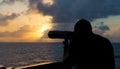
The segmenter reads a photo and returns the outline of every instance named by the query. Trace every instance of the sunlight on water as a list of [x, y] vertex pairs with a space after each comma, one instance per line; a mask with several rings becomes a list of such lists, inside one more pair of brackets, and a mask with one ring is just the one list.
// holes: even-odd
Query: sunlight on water
[[43, 63], [37, 64], [33, 64], [25, 66], [17, 67], [14, 69], [21, 69], [31, 67], [43, 65], [53, 63], [51, 62], [45, 62]]

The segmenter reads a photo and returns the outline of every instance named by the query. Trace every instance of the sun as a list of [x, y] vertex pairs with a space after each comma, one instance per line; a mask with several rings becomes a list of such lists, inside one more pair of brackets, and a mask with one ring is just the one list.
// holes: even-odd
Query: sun
[[53, 27], [52, 26], [51, 24], [46, 24], [44, 25], [36, 31], [39, 33], [43, 33], [47, 30], [49, 30]]
[[23, 37], [27, 39], [28, 37], [28, 41], [29, 39], [33, 41], [34, 40], [35, 41], [36, 40], [40, 40], [43, 36], [44, 38], [45, 33], [50, 30], [52, 29], [53, 25], [54, 24], [50, 24], [46, 23], [47, 24], [38, 25], [33, 27], [37, 27], [31, 30], [34, 30], [25, 34], [28, 36]]
[[[43, 25], [32, 26], [32, 28], [28, 29], [32, 31], [25, 32], [23, 35], [22, 33], [22, 36], [23, 40], [27, 40], [28, 42], [32, 41], [36, 41], [42, 39], [40, 38], [44, 37], [45, 33], [50, 30], [53, 26], [52, 24], [41, 24]], [[27, 35], [27, 36], [26, 37], [26, 35]]]

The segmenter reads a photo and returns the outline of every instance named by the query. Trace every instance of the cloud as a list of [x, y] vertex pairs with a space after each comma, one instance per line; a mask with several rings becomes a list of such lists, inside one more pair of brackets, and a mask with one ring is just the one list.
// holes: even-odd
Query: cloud
[[[38, 42], [38, 41], [43, 41], [43, 40], [46, 40], [44, 38], [42, 38], [43, 36], [48, 30], [45, 30], [44, 32], [38, 30], [41, 30], [41, 27], [38, 27], [38, 26], [30, 26], [30, 25], [25, 25], [20, 28], [19, 30], [13, 32], [0, 32], [0, 42]], [[42, 38], [42, 39], [41, 38]]]
[[93, 20], [99, 18], [105, 17], [113, 15], [119, 15], [120, 13], [119, 5], [120, 1], [118, 0], [94, 0], [90, 1], [92, 0], [73, 0], [75, 1], [71, 0], [55, 0], [55, 4], [53, 4], [53, 5], [49, 7], [45, 6], [40, 2], [38, 4], [38, 6], [37, 4], [39, 10], [44, 12], [46, 14], [53, 15], [54, 17], [54, 22], [60, 23], [64, 22], [62, 23], [67, 23], [74, 22], [78, 19], [84, 18], [89, 20]]
[[2, 4], [0, 4], [0, 10], [1, 8], [0, 13], [1, 14], [6, 16], [7, 14], [9, 16], [14, 13], [14, 14], [18, 14], [26, 12], [29, 8], [29, 4], [28, 0], [5, 0], [5, 2], [4, 0]]
[[29, 9], [29, 4], [28, 0], [4, 0], [0, 2], [1, 3], [0, 6], [0, 26], [4, 26], [8, 25], [7, 20], [10, 20], [15, 18], [21, 14], [22, 14], [28, 11]]
[[[93, 25], [93, 32], [98, 33], [96, 34], [104, 35], [105, 32], [110, 30], [109, 26], [104, 24], [104, 22], [99, 22], [97, 25], [95, 20], [94, 24], [96, 25]], [[92, 22], [92, 24], [93, 24], [93, 23]]]
[[[41, 31], [40, 29], [46, 30], [42, 27], [48, 26], [47, 30], [57, 29], [58, 30], [73, 30], [73, 27], [77, 20], [84, 18], [93, 22], [91, 23], [96, 25], [96, 27], [94, 27], [94, 31], [98, 33], [111, 39], [115, 39], [112, 41], [119, 41], [119, 34], [120, 36], [119, 29], [120, 25], [119, 24], [120, 14], [120, 10], [119, 8], [120, 4], [120, 0], [91, 0], [93, 1], [89, 0], [47, 0], [46, 2], [42, 2], [46, 0], [1, 0], [0, 3], [0, 38], [1, 36], [0, 41], [12, 41], [10, 40], [17, 41], [28, 41], [31, 37], [33, 41], [40, 40], [41, 37], [38, 39], [39, 36], [33, 36], [36, 38], [34, 39], [32, 35], [33, 35], [37, 34], [36, 31]], [[44, 32], [44, 36], [47, 37], [46, 32]], [[45, 39], [41, 38], [44, 40], [50, 40], [47, 38]], [[25, 35], [29, 35], [28, 37], [24, 36]], [[53, 28], [53, 23], [55, 25]], [[104, 22], [102, 25], [101, 22]], [[49, 26], [52, 27], [52, 28], [49, 28]], [[5, 39], [9, 38], [8, 39], [8, 40]], [[39, 35], [40, 33], [38, 34]]]
[[[0, 7], [1, 8], [3, 9], [1, 10], [0, 11], [0, 42], [12, 42], [10, 41], [15, 42], [32, 42], [40, 40], [48, 30], [49, 30], [53, 27], [52, 22], [53, 17], [49, 15], [44, 15], [43, 12], [38, 11], [38, 10], [35, 5], [37, 3], [30, 5], [29, 0], [13, 0], [11, 1], [13, 2], [9, 2], [12, 0], [4, 0], [6, 1], [3, 1]], [[11, 9], [15, 8], [14, 9], [14, 10]], [[19, 10], [21, 11], [18, 11]]]
[[[113, 42], [120, 42], [120, 31], [119, 33], [120, 27], [120, 15], [116, 15], [118, 16], [110, 16], [106, 18], [99, 18], [93, 21], [92, 23], [94, 28], [93, 31], [98, 34], [102, 35], [108, 38]], [[104, 22], [104, 25], [103, 23], [101, 27], [101, 22]]]
[[105, 26], [103, 22], [101, 22], [101, 26], [100, 24], [99, 29], [104, 31], [109, 30], [110, 30], [108, 26], [106, 24]]
[[6, 22], [6, 21], [10, 19], [13, 19], [18, 16], [19, 15], [17, 15], [13, 13], [14, 14], [9, 15], [11, 16], [6, 16], [0, 15], [0, 26], [5, 26], [9, 24]]

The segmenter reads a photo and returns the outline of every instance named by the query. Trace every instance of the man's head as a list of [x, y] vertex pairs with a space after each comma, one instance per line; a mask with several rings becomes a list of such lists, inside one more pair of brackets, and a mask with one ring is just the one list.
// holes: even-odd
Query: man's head
[[92, 32], [92, 27], [89, 21], [85, 20], [86, 19], [82, 19], [80, 20], [75, 24], [74, 29], [75, 32], [88, 33]]

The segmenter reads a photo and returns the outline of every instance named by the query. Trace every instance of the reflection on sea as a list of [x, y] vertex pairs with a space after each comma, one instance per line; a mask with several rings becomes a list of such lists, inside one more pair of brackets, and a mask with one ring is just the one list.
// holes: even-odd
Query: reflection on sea
[[[63, 57], [63, 49], [64, 45], [61, 43], [0, 43], [0, 65], [4, 65], [6, 67], [10, 67], [8, 68], [14, 67], [18, 67], [30, 65], [39, 64], [44, 64], [56, 62], [62, 61]], [[115, 58], [116, 62], [115, 60], [116, 65], [116, 69], [120, 69], [120, 43], [113, 43], [114, 50], [115, 56], [118, 56]]]
[[61, 61], [63, 57], [63, 44], [61, 43], [0, 43], [0, 54], [1, 56], [0, 60], [0, 64], [5, 66], [10, 67], [12, 66], [13, 67], [23, 66], [33, 64], [39, 63], [54, 62]]

